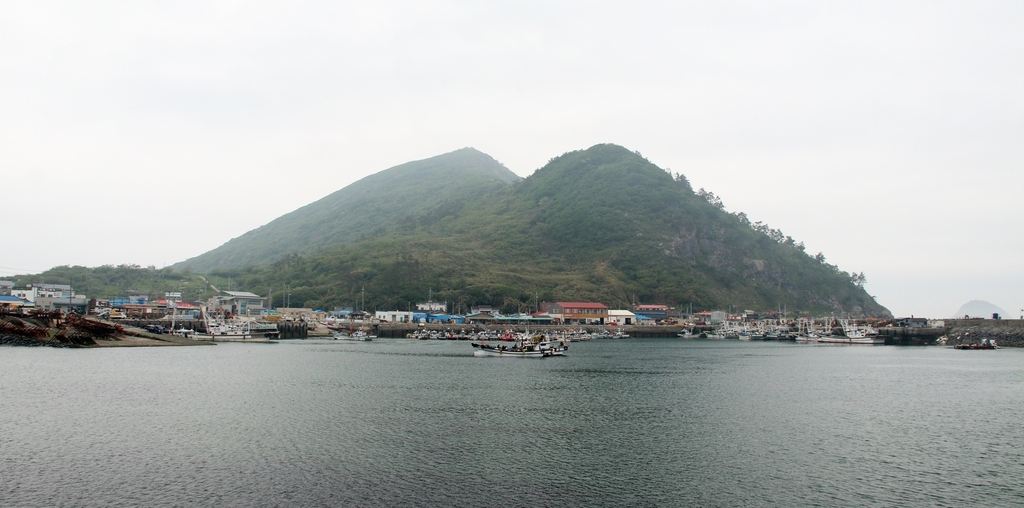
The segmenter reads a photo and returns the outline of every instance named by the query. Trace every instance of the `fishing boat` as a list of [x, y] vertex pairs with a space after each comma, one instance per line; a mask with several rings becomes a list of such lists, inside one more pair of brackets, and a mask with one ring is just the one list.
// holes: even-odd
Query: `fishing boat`
[[839, 320], [843, 332], [842, 336], [832, 334], [818, 338], [816, 342], [823, 343], [855, 344], [878, 345], [884, 344], [884, 337], [879, 336], [877, 331], [868, 325], [858, 326], [851, 321], [844, 319]]
[[237, 322], [231, 321], [222, 321], [212, 320], [207, 317], [204, 319], [205, 323], [205, 333], [195, 333], [192, 338], [196, 340], [200, 340], [216, 342], [269, 342], [269, 338], [264, 337], [258, 338], [254, 338], [248, 321]]
[[476, 350], [473, 356], [487, 356], [533, 358], [539, 358], [555, 356], [564, 356], [564, 352], [568, 349], [568, 345], [542, 340], [534, 341], [528, 338], [523, 338], [511, 344], [489, 344], [485, 342], [471, 344]]
[[367, 331], [359, 329], [350, 332], [336, 331], [332, 331], [334, 339], [339, 340], [362, 341], [371, 341], [377, 336], [369, 335]]

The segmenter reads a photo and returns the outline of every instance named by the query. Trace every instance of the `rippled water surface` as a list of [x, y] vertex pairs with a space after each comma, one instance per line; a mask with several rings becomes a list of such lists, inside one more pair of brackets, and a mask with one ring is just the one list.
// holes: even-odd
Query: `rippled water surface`
[[650, 339], [574, 343], [566, 357], [541, 359], [475, 358], [467, 342], [384, 339], [366, 343], [291, 341], [268, 345], [225, 344], [212, 347], [62, 350], [0, 347], [0, 506], [527, 506], [872, 506], [1003, 506], [1024, 504], [1024, 350], [960, 351], [937, 347], [820, 346], [753, 342]]

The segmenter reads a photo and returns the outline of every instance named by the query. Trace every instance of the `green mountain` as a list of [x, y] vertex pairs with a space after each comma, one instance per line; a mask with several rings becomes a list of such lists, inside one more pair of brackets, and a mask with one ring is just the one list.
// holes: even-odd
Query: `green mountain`
[[348, 243], [382, 232], [387, 226], [406, 216], [420, 216], [441, 205], [458, 206], [468, 200], [502, 189], [520, 178], [489, 156], [471, 147], [427, 159], [402, 164], [364, 178], [315, 202], [287, 214], [261, 227], [246, 233], [209, 252], [173, 265], [176, 270], [191, 269], [197, 272], [205, 272], [217, 268], [237, 268], [252, 265], [265, 265], [286, 255], [310, 253], [320, 248]]
[[[292, 306], [331, 308], [341, 305], [359, 306], [365, 297], [366, 309], [404, 308], [431, 295], [461, 308], [484, 303], [502, 306], [506, 311], [531, 309], [537, 300], [596, 300], [617, 308], [636, 302], [724, 309], [773, 310], [783, 306], [792, 311], [886, 316], [890, 313], [863, 290], [863, 274], [849, 274], [804, 251], [802, 244], [760, 223], [751, 223], [743, 213], [727, 213], [711, 192], [694, 192], [684, 176], [673, 176], [633, 152], [616, 145], [600, 145], [558, 156], [526, 179], [512, 183], [514, 176], [487, 156], [469, 149], [386, 170], [232, 241], [218, 249], [181, 264], [196, 268], [232, 267], [210, 271], [210, 277], [231, 278], [236, 287], [263, 293], [273, 290], [278, 305], [286, 288]], [[412, 180], [426, 167], [434, 168], [433, 178], [452, 173], [445, 186], [429, 180], [402, 188], [400, 200], [380, 191], [404, 180]], [[479, 162], [479, 166], [467, 162], [455, 173], [447, 159], [455, 156]], [[277, 256], [269, 265], [241, 265], [266, 261]]]

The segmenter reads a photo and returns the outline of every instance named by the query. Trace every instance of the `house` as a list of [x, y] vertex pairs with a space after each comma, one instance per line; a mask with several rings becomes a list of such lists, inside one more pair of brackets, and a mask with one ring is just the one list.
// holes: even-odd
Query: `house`
[[636, 314], [627, 310], [608, 310], [608, 317], [607, 321], [609, 324], [614, 323], [620, 325], [632, 325], [636, 324]]
[[267, 299], [259, 296], [250, 292], [227, 291], [223, 291], [223, 294], [213, 298], [209, 303], [209, 307], [215, 312], [226, 312], [237, 315], [260, 314], [264, 309], [269, 307]]
[[561, 322], [567, 324], [604, 324], [608, 318], [608, 307], [604, 304], [593, 302], [541, 302], [541, 312], [547, 313], [557, 322]]
[[10, 296], [12, 290], [14, 286], [13, 282], [9, 281], [4, 281], [0, 280], [0, 296]]

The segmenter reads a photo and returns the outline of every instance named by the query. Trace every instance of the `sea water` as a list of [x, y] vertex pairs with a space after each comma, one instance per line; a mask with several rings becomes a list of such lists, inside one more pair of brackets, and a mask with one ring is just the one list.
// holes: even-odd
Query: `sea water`
[[208, 347], [83, 349], [0, 348], [0, 506], [1024, 506], [1024, 350], [961, 351], [940, 347], [861, 346], [670, 339], [594, 340], [572, 344], [565, 358], [475, 358], [468, 342], [379, 339], [371, 342], [283, 341], [277, 344], [224, 344]]

